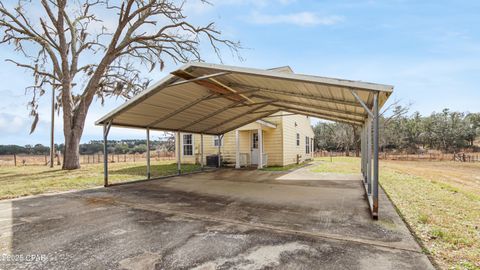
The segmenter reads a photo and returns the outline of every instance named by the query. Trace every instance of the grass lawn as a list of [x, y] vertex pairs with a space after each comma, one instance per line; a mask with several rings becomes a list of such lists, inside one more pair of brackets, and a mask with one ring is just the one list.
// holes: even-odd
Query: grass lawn
[[[90, 187], [103, 186], [103, 164], [90, 164], [86, 165], [82, 165], [82, 169], [70, 171], [64, 171], [57, 167], [51, 169], [45, 166], [0, 167], [0, 199], [13, 198], [23, 196], [45, 193], [54, 192], [85, 189]], [[146, 165], [139, 163], [109, 163], [109, 183], [115, 183], [142, 179], [146, 179]], [[177, 164], [167, 160], [163, 162], [152, 162], [151, 167], [151, 177], [157, 177], [171, 175], [177, 173]], [[191, 172], [199, 169], [198, 165], [183, 164], [182, 167], [182, 172]]]
[[291, 164], [284, 166], [273, 166], [265, 167], [260, 170], [264, 171], [288, 171], [297, 169], [308, 165], [312, 163], [312, 162], [307, 161], [299, 164]]
[[[381, 161], [380, 184], [392, 200], [404, 218], [409, 224], [417, 236], [442, 269], [480, 269], [480, 163], [429, 162], [425, 161], [410, 162], [402, 161]], [[322, 158], [322, 163], [311, 169], [317, 172], [330, 172], [359, 173], [360, 158], [334, 157], [332, 163], [329, 158]]]

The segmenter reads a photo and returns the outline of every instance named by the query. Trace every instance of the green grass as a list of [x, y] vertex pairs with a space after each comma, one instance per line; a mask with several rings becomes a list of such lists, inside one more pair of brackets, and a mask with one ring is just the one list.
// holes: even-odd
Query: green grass
[[303, 162], [305, 163], [295, 164], [290, 164], [286, 166], [273, 166], [265, 167], [260, 170], [264, 171], [288, 171], [297, 169], [305, 166], [309, 164], [311, 164], [311, 162]]
[[[84, 189], [103, 185], [103, 164], [88, 164], [77, 170], [67, 171], [62, 170], [58, 167], [51, 169], [45, 166], [0, 167], [0, 184], [2, 187], [0, 190], [0, 199], [12, 198], [45, 193]], [[146, 165], [141, 165], [141, 163], [111, 163], [109, 166], [109, 183], [116, 183], [142, 179], [146, 179]], [[178, 166], [170, 161], [165, 162], [153, 162], [151, 166], [151, 174], [152, 178], [176, 174]], [[182, 164], [182, 172], [191, 172], [199, 169], [199, 165]]]
[[314, 160], [319, 161], [317, 165], [310, 170], [314, 172], [325, 173], [331, 173], [354, 174], [359, 174], [360, 159], [353, 157], [321, 157]]
[[462, 191], [458, 187], [454, 188], [445, 183], [441, 183], [413, 175], [397, 172], [386, 165], [382, 167], [381, 184], [404, 217], [428, 250], [434, 257], [441, 267], [447, 269], [480, 269], [480, 231], [478, 227], [480, 223], [480, 201], [469, 193]]

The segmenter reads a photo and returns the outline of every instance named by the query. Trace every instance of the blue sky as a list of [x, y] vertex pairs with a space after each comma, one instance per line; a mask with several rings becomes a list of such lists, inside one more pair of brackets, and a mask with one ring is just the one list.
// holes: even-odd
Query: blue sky
[[[387, 1], [359, 0], [341, 1], [249, 0], [214, 1], [212, 6], [193, 1], [187, 4], [185, 13], [198, 23], [217, 22], [218, 29], [222, 30], [224, 37], [240, 41], [245, 48], [240, 52], [245, 61], [241, 62], [227, 52], [223, 54], [223, 63], [264, 69], [288, 64], [298, 73], [310, 74], [389, 84], [396, 86], [390, 101], [399, 100], [404, 104], [412, 103], [412, 110], [427, 114], [447, 107], [453, 110], [476, 112], [480, 111], [480, 18], [480, 1], [409, 1], [405, 0]], [[0, 144], [22, 144], [48, 143], [49, 133], [49, 95], [44, 96], [40, 105], [41, 120], [36, 132], [29, 136], [30, 119], [26, 105], [30, 97], [24, 95], [24, 89], [31, 81], [30, 74], [3, 61], [7, 58], [16, 57], [10, 47], [0, 46], [0, 96]], [[101, 128], [93, 125], [94, 121], [123, 102], [112, 98], [102, 107], [99, 102], [92, 105], [82, 141], [101, 138]], [[111, 134], [111, 139], [128, 138], [144, 138], [144, 132], [125, 129], [113, 128]], [[145, 75], [156, 81], [177, 67], [169, 64], [163, 72], [155, 71]], [[204, 58], [210, 62], [220, 62], [210, 50], [204, 50]], [[61, 122], [57, 119], [56, 136], [59, 142], [63, 141]]]

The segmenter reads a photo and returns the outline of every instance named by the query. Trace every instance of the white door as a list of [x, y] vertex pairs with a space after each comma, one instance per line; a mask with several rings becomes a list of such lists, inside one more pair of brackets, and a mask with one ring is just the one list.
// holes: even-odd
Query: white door
[[258, 144], [258, 132], [256, 131], [254, 132], [252, 132], [251, 143], [251, 164], [254, 165], [258, 165], [258, 157], [259, 153]]

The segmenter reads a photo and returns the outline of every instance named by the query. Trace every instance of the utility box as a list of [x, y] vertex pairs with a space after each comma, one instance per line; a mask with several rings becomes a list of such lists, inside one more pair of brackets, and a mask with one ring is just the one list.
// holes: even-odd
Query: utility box
[[218, 160], [219, 156], [217, 155], [210, 155], [206, 157], [206, 165], [209, 167], [218, 167], [219, 163]]

